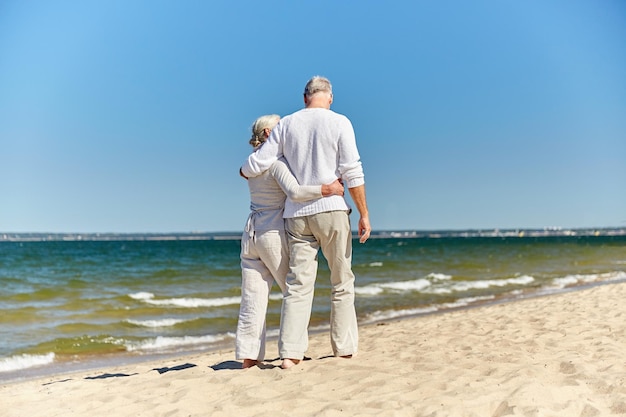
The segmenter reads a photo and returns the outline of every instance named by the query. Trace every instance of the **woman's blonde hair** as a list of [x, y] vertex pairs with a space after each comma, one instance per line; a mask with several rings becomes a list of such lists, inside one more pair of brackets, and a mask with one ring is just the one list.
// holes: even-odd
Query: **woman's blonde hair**
[[265, 142], [266, 138], [264, 134], [264, 130], [267, 129], [272, 130], [280, 120], [280, 116], [275, 114], [261, 116], [256, 119], [252, 126], [252, 135], [249, 141], [250, 144], [255, 148], [259, 146]]

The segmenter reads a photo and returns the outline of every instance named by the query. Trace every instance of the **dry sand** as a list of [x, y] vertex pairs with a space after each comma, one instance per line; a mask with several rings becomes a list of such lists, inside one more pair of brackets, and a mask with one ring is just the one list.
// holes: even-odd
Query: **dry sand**
[[[262, 368], [240, 369], [232, 351], [214, 352], [152, 362], [121, 366], [0, 385], [0, 416], [273, 416], [494, 416], [555, 416], [582, 417], [626, 415], [626, 282], [595, 287], [573, 292], [360, 327], [360, 354], [352, 359], [329, 358], [330, 346], [327, 333], [312, 336], [308, 355], [313, 358], [290, 370], [280, 370], [278, 360], [267, 362]], [[269, 357], [277, 357], [276, 342], [270, 342]]]

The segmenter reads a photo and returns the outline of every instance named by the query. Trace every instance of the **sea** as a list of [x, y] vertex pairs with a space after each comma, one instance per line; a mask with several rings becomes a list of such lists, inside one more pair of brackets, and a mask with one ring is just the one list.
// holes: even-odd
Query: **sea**
[[[241, 292], [240, 243], [238, 236], [208, 235], [9, 236], [0, 234], [0, 382], [90, 368], [109, 363], [120, 364], [157, 357], [233, 348]], [[366, 244], [353, 243], [353, 267], [356, 277], [356, 309], [361, 325], [570, 291], [594, 285], [608, 285], [626, 281], [626, 230], [547, 233], [539, 231], [403, 232], [387, 232], [374, 235]], [[330, 306], [329, 270], [321, 253], [310, 330], [320, 333], [328, 329]], [[276, 284], [270, 297], [267, 323], [270, 340], [277, 338], [280, 318], [281, 295]]]

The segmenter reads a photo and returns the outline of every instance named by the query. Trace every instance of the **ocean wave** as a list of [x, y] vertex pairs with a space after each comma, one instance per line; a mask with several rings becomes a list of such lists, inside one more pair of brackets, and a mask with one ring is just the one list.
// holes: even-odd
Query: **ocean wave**
[[278, 301], [282, 301], [283, 297], [284, 296], [280, 293], [272, 293], [269, 295], [269, 299], [272, 300]]
[[423, 289], [431, 285], [431, 282], [425, 279], [417, 279], [417, 280], [397, 282], [390, 283], [384, 284], [380, 284], [381, 288], [400, 291], [418, 291]]
[[170, 337], [160, 336], [156, 338], [135, 342], [128, 342], [124, 343], [127, 350], [134, 352], [148, 350], [148, 351], [161, 350], [169, 350], [188, 347], [198, 345], [210, 344], [222, 341], [235, 336], [231, 333], [219, 335], [192, 336]]
[[602, 282], [620, 280], [626, 279], [626, 271], [613, 271], [611, 272], [592, 274], [573, 274], [562, 277], [554, 278], [552, 281], [552, 287], [555, 288], [562, 289], [572, 285], [587, 284], [597, 282]]
[[428, 274], [427, 278], [437, 281], [447, 281], [451, 279], [452, 277], [453, 276], [441, 273], [432, 273]]
[[453, 302], [414, 308], [410, 309], [391, 310], [377, 311], [366, 315], [362, 322], [367, 323], [378, 322], [384, 320], [396, 319], [404, 317], [422, 315], [450, 309], [466, 307], [481, 302], [493, 300], [496, 296], [490, 295], [486, 296], [468, 297], [459, 299]]
[[129, 294], [128, 296], [133, 299], [138, 300], [143, 300], [150, 299], [154, 297], [154, 295], [153, 293], [145, 292], [137, 292], [139, 293]]
[[387, 283], [377, 283], [355, 288], [355, 293], [361, 295], [377, 295], [387, 290], [399, 292], [414, 291], [419, 291], [431, 285], [430, 281], [424, 278], [410, 281], [403, 281]]
[[55, 356], [54, 352], [43, 355], [30, 355], [26, 354], [13, 356], [6, 358], [0, 360], [0, 372], [7, 372], [26, 369], [34, 367], [46, 365], [54, 362]]
[[179, 319], [171, 319], [148, 320], [135, 320], [129, 319], [125, 321], [136, 326], [153, 328], [166, 327], [171, 327], [183, 322], [189, 321], [191, 320]]
[[452, 276], [446, 274], [433, 272], [428, 274], [425, 278], [421, 278], [416, 280], [406, 281], [401, 281], [386, 283], [377, 283], [355, 288], [356, 294], [363, 295], [377, 295], [382, 293], [385, 291], [402, 292], [417, 291], [421, 291], [429, 287], [434, 283], [451, 280]]
[[180, 298], [158, 299], [154, 299], [155, 295], [153, 293], [143, 292], [138, 292], [140, 293], [129, 294], [129, 297], [152, 305], [163, 306], [171, 306], [185, 308], [212, 307], [216, 307], [228, 305], [240, 304], [241, 300], [241, 297], [225, 297], [208, 299], [200, 298]]
[[279, 336], [280, 330], [279, 328], [276, 328], [272, 329], [267, 329], [266, 334], [266, 338], [278, 338]]
[[449, 294], [453, 292], [461, 292], [476, 289], [487, 289], [491, 287], [502, 287], [510, 285], [527, 285], [532, 283], [536, 280], [533, 276], [523, 275], [522, 276], [513, 278], [503, 279], [482, 280], [472, 281], [459, 281], [455, 282], [450, 285], [437, 287], [438, 288], [429, 289], [429, 292], [436, 294]]
[[431, 313], [435, 312], [440, 309], [434, 306], [430, 306], [428, 307], [424, 307], [409, 309], [393, 310], [377, 311], [370, 313], [363, 319], [363, 323], [368, 323], [410, 316]]

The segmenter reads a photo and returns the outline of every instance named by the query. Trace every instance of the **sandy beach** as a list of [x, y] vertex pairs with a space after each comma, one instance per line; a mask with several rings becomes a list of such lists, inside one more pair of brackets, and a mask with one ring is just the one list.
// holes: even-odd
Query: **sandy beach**
[[[263, 367], [241, 370], [232, 350], [228, 350], [54, 376], [34, 380], [1, 384], [0, 389], [0, 416], [347, 416], [555, 416], [582, 417], [626, 415], [626, 282], [594, 287], [566, 293], [360, 327], [360, 354], [352, 359], [331, 358], [327, 333], [312, 335], [308, 354], [311, 359], [292, 369], [281, 370], [277, 359], [268, 361]], [[269, 358], [277, 357], [276, 342], [269, 342]]]

